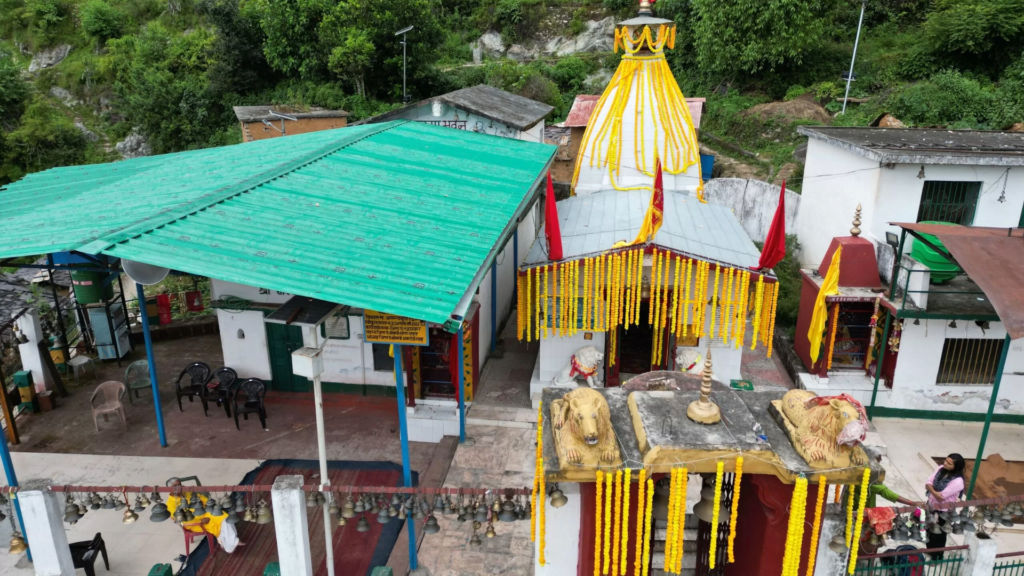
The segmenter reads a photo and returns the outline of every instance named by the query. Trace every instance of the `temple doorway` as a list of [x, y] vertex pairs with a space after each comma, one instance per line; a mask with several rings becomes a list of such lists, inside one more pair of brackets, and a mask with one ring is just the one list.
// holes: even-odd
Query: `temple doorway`
[[619, 355], [620, 369], [620, 381], [625, 381], [632, 375], [647, 373], [651, 370], [652, 347], [654, 331], [652, 327], [646, 320], [649, 310], [649, 302], [645, 300], [641, 302], [640, 317], [645, 320], [638, 324], [630, 326], [628, 330], [620, 327], [619, 336], [621, 342]]

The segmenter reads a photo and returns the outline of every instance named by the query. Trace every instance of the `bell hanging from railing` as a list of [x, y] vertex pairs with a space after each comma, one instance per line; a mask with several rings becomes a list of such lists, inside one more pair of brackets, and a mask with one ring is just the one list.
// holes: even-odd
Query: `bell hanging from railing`
[[251, 506], [246, 506], [244, 514], [242, 518], [244, 522], [251, 522], [255, 520], [255, 514]]
[[305, 504], [307, 508], [311, 508], [315, 507], [317, 503], [316, 500], [316, 493], [312, 491], [306, 493]]
[[332, 498], [329, 506], [328, 507], [328, 515], [338, 515], [340, 511], [336, 498]]
[[115, 505], [115, 510], [120, 511], [125, 509], [127, 505], [122, 499], [118, 498], [114, 499]]
[[551, 493], [551, 506], [556, 509], [564, 506], [568, 501], [568, 499], [556, 484], [554, 489]]
[[[710, 523], [713, 519], [714, 505], [714, 496], [715, 490], [713, 485], [705, 485], [701, 491], [701, 499], [693, 508], [693, 513], [702, 521]], [[729, 514], [724, 505], [720, 504], [719, 511], [719, 524], [726, 522], [729, 518]]]
[[348, 522], [348, 519], [342, 515], [339, 514], [338, 517], [337, 526], [346, 526]]
[[133, 511], [137, 513], [141, 513], [145, 510], [146, 506], [143, 505], [141, 495], [138, 495], [134, 502]]
[[485, 536], [488, 538], [493, 538], [496, 536], [496, 532], [494, 528], [493, 523], [488, 523], [488, 524], [487, 528], [485, 532]]
[[102, 499], [100, 498], [98, 494], [94, 492], [90, 497], [90, 501], [89, 508], [92, 510], [96, 510], [100, 509], [103, 503]]
[[487, 521], [488, 515], [488, 510], [486, 506], [481, 502], [475, 511], [474, 516], [474, 520], [482, 523]]
[[315, 492], [315, 503], [319, 506], [323, 506], [327, 501], [325, 494], [321, 491]]
[[77, 502], [78, 506], [78, 512], [79, 518], [84, 517], [88, 511], [88, 508], [80, 498]]
[[447, 510], [442, 514], [449, 515], [453, 514], [457, 512], [457, 507], [456, 503], [449, 494], [446, 499]]
[[447, 506], [443, 498], [439, 493], [435, 497], [433, 505], [433, 511], [440, 513], [445, 513]]
[[229, 494], [224, 494], [218, 501], [222, 509], [226, 511], [233, 508], [234, 502]]
[[214, 517], [219, 517], [223, 515], [223, 509], [219, 500], [213, 499], [214, 503], [212, 507], [207, 511]]
[[893, 539], [898, 542], [906, 542], [909, 538], [909, 531], [902, 527], [900, 527], [895, 530]]
[[355, 514], [360, 514], [366, 511], [365, 503], [362, 497], [359, 497], [354, 504], [353, 510]]
[[490, 510], [496, 515], [502, 511], [502, 507], [501, 502], [499, 498], [495, 498], [493, 502], [490, 507]]
[[[78, 512], [78, 506], [72, 502], [68, 501], [65, 507], [65, 514], [64, 521], [70, 524], [74, 524], [78, 521], [79, 517]], [[0, 510], [0, 516], [4, 513]]]
[[670, 496], [670, 483], [667, 478], [663, 478], [656, 482], [654, 488], [654, 495], [652, 503], [652, 518], [658, 520], [667, 521], [668, 517], [668, 507]]
[[378, 511], [377, 518], [377, 522], [380, 524], [386, 524], [390, 521], [391, 517], [389, 516], [388, 509], [383, 507]]
[[108, 495], [103, 498], [102, 505], [102, 509], [115, 509], [116, 505], [113, 499], [112, 495]]
[[371, 514], [376, 514], [379, 512], [380, 508], [377, 498], [371, 497], [370, 498], [371, 505], [367, 511]]
[[161, 503], [163, 500], [159, 493], [155, 488], [149, 498], [149, 500], [153, 503]]
[[166, 505], [159, 501], [150, 508], [151, 512], [150, 520], [154, 522], [163, 522], [170, 518], [171, 516]]
[[504, 522], [512, 522], [516, 520], [515, 505], [511, 500], [505, 500], [501, 505], [502, 511], [498, 515], [498, 520]]
[[9, 554], [17, 554], [24, 553], [28, 548], [28, 547], [24, 539], [18, 531], [14, 531], [10, 543]]
[[387, 512], [389, 518], [397, 518], [398, 516], [398, 509], [395, 505], [391, 504], [388, 505]]
[[369, 524], [366, 519], [364, 515], [360, 515], [356, 528], [357, 532], [368, 532], [370, 529]]
[[1012, 527], [1013, 525], [1012, 515], [1008, 509], [1004, 508], [1003, 512], [1000, 514], [1000, 518], [999, 522], [1001, 526], [1006, 527]]
[[877, 548], [883, 541], [876, 532], [872, 530], [870, 535], [868, 539], [868, 543], [873, 547]]
[[186, 508], [184, 511], [185, 521], [187, 522], [191, 522], [195, 520], [195, 515], [192, 511], [191, 509]]
[[942, 527], [936, 522], [930, 525], [928, 531], [930, 534], [937, 535], [943, 533]]
[[440, 530], [439, 524], [433, 514], [430, 514], [427, 518], [424, 528], [424, 534], [433, 534], [439, 532]]
[[355, 506], [357, 505], [353, 500], [351, 496], [347, 496], [343, 504], [341, 513], [341, 517], [348, 519], [356, 516]]
[[131, 508], [127, 508], [124, 513], [122, 522], [125, 524], [132, 524], [138, 520], [138, 515]]
[[202, 516], [207, 513], [206, 507], [201, 500], [194, 505], [193, 512], [196, 517]]
[[420, 520], [427, 517], [427, 504], [425, 501], [421, 501], [417, 504], [414, 504], [414, 509], [413, 518], [416, 520]]
[[185, 515], [183, 507], [176, 508], [174, 513], [172, 519], [174, 523], [180, 523], [185, 521]]
[[399, 521], [405, 521], [407, 518], [407, 508], [403, 505], [398, 506], [398, 513], [396, 517]]
[[471, 546], [478, 547], [482, 546], [482, 541], [478, 533], [475, 530], [469, 542]]
[[832, 538], [831, 542], [828, 545], [829, 549], [833, 551], [842, 555], [847, 553], [849, 549], [846, 545], [845, 538], [842, 533], [836, 533]]
[[259, 502], [256, 517], [256, 523], [259, 525], [264, 525], [272, 522], [271, 507], [262, 498]]
[[952, 525], [951, 533], [955, 535], [962, 535], [965, 530], [963, 523], [958, 523]]

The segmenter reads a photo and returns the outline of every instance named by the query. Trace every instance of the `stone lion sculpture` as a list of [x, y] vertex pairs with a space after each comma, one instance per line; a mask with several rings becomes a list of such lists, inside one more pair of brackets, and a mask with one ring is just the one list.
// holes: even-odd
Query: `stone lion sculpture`
[[614, 431], [611, 424], [609, 407], [605, 398], [601, 393], [591, 388], [579, 387], [565, 394], [561, 399], [553, 401], [550, 408], [550, 414], [556, 448], [563, 468], [567, 468], [566, 464], [595, 466], [600, 463], [616, 465], [620, 463], [619, 451]]
[[786, 393], [781, 400], [771, 402], [781, 416], [794, 448], [807, 462], [812, 469], [830, 469], [864, 465], [869, 461], [860, 443], [865, 437], [867, 430], [867, 419], [862, 405], [848, 395], [832, 396], [818, 396], [810, 391], [795, 389]]
[[573, 387], [577, 385], [577, 377], [583, 377], [591, 388], [597, 388], [604, 387], [599, 375], [599, 369], [604, 357], [603, 353], [598, 351], [594, 346], [584, 346], [575, 352], [566, 366], [553, 380], [553, 385], [557, 387]]
[[[703, 358], [699, 350], [691, 348], [687, 348], [677, 347], [675, 358], [676, 367], [678, 371], [701, 376], [704, 368], [703, 362]], [[715, 379], [714, 374], [712, 374], [712, 379]]]

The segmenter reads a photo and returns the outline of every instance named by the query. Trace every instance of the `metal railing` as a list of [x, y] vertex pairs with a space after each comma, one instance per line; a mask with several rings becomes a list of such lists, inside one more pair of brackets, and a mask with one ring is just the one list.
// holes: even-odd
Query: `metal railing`
[[[963, 559], [962, 550], [967, 550], [967, 545], [942, 548], [912, 550], [861, 556], [854, 571], [854, 575], [873, 576], [961, 576]], [[941, 557], [935, 558], [940, 553]]]
[[[993, 569], [993, 576], [1024, 576], [1024, 551], [1017, 552], [1005, 553], [996, 555], [996, 563]], [[1000, 561], [1000, 559], [1013, 557], [1016, 559], [1010, 560], [1006, 560]]]

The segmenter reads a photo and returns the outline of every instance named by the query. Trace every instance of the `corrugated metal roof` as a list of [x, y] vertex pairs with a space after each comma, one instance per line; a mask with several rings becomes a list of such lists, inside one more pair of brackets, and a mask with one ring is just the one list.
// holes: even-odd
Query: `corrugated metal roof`
[[[696, 198], [680, 192], [665, 191], [664, 221], [652, 244], [704, 260], [726, 264], [735, 267], [756, 267], [761, 254], [730, 209], [722, 205], [701, 203]], [[564, 260], [595, 255], [608, 250], [618, 241], [632, 241], [638, 233], [650, 200], [650, 190], [622, 191], [609, 190], [570, 198], [557, 203], [561, 228]], [[541, 233], [528, 254], [525, 265], [529, 266], [548, 263], [544, 238]]]
[[66, 250], [107, 254], [212, 277], [440, 323], [446, 322], [479, 280], [525, 208], [554, 153], [552, 146], [447, 129], [413, 122], [399, 121], [264, 140], [246, 144], [136, 159], [112, 164], [59, 168], [28, 176], [0, 193], [0, 258]]
[[374, 124], [398, 118], [411, 110], [439, 101], [463, 111], [475, 114], [504, 124], [518, 130], [524, 131], [533, 127], [553, 110], [552, 106], [487, 85], [477, 85], [430, 98], [353, 123], [353, 125]]
[[233, 106], [237, 119], [242, 122], [259, 122], [263, 120], [280, 122], [281, 118], [273, 115], [271, 111], [298, 119], [327, 118], [337, 118], [350, 116], [349, 112], [340, 109], [334, 110], [317, 107], [311, 107], [303, 109], [297, 109], [291, 106], [266, 105], [262, 106]]
[[[596, 103], [601, 95], [577, 95], [570, 110], [565, 121], [559, 124], [563, 127], [586, 127], [594, 111]], [[693, 123], [695, 129], [700, 129], [702, 115], [704, 110], [706, 98], [684, 98], [687, 104], [690, 112]]]

